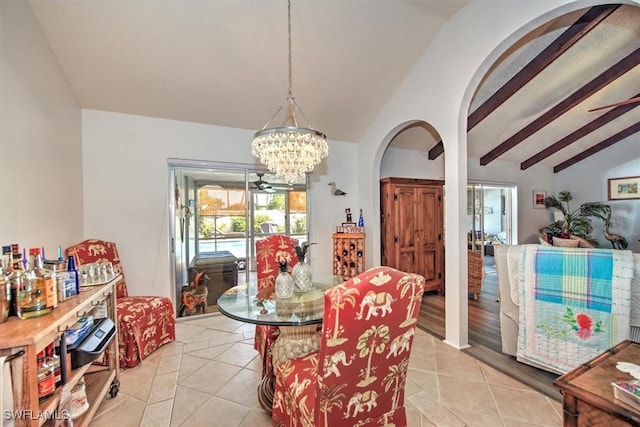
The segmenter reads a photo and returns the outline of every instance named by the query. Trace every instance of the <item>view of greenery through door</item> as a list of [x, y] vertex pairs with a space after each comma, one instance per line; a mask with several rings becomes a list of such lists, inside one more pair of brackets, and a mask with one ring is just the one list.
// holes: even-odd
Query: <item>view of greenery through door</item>
[[307, 241], [307, 181], [304, 177], [291, 185], [266, 171], [257, 170], [253, 165], [180, 160], [173, 159], [169, 161], [170, 191], [174, 198], [170, 224], [172, 253], [176, 295], [180, 295], [182, 289], [188, 282], [188, 270], [197, 254], [214, 253], [218, 256], [227, 256], [227, 252], [236, 257], [238, 268], [238, 283], [249, 279], [251, 271], [255, 270], [255, 241], [273, 234], [289, 235], [303, 242]]
[[[216, 184], [205, 184], [197, 187], [197, 252], [218, 251], [227, 250], [238, 258], [242, 268], [247, 262], [247, 242], [252, 249], [256, 239], [273, 234], [283, 234], [295, 237], [302, 241], [306, 240], [307, 227], [306, 198], [306, 191], [294, 189], [272, 189], [267, 190], [250, 189], [249, 193], [243, 188], [235, 188], [230, 184], [226, 185]], [[251, 194], [247, 204], [247, 194]]]
[[225, 170], [190, 173], [189, 187], [190, 203], [194, 219], [188, 241], [187, 254], [187, 263], [198, 253], [228, 251], [237, 258], [240, 269], [248, 268], [254, 270], [254, 249], [256, 240], [272, 234], [282, 234], [295, 237], [302, 241], [306, 240], [307, 224], [306, 180], [290, 185], [281, 181], [273, 174], [249, 171], [233, 171]]

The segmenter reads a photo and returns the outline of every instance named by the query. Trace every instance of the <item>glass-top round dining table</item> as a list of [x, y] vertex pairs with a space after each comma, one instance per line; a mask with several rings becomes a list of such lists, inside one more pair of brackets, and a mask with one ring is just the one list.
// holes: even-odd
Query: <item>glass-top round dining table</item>
[[[318, 331], [318, 324], [322, 323], [324, 304], [324, 292], [335, 285], [345, 282], [341, 277], [329, 275], [314, 275], [312, 288], [305, 292], [295, 292], [290, 298], [277, 299], [273, 288], [258, 291], [256, 280], [230, 288], [221, 295], [217, 302], [217, 308], [224, 315], [237, 321], [259, 325], [267, 325], [276, 326], [280, 329], [280, 333], [272, 348], [273, 367], [286, 360], [318, 350], [320, 339]], [[258, 387], [258, 396], [260, 403], [265, 410], [271, 411], [275, 380], [274, 375], [265, 375]]]
[[261, 325], [284, 326], [301, 326], [322, 323], [324, 292], [331, 287], [344, 281], [341, 277], [328, 275], [314, 277], [313, 286], [308, 292], [294, 292], [292, 297], [284, 299], [277, 299], [272, 287], [258, 293], [257, 282], [253, 281], [230, 288], [221, 295], [217, 302], [218, 309], [226, 316], [242, 322]]

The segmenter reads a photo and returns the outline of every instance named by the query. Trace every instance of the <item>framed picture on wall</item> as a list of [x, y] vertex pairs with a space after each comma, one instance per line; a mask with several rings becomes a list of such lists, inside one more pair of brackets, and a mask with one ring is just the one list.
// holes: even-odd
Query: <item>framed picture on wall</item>
[[533, 208], [545, 208], [544, 201], [546, 197], [546, 191], [534, 190], [533, 191]]
[[633, 177], [612, 178], [608, 179], [608, 200], [621, 200], [640, 199], [640, 176], [631, 176]]

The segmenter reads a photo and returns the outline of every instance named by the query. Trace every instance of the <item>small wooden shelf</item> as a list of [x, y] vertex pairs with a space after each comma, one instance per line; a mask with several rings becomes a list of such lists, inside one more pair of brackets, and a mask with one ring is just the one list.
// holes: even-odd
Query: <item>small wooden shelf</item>
[[353, 277], [365, 271], [365, 233], [333, 233], [333, 275], [347, 279]]

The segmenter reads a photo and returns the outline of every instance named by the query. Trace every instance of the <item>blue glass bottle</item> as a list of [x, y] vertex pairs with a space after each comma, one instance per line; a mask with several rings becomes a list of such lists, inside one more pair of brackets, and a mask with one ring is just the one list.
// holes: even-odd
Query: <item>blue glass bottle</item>
[[75, 258], [73, 255], [70, 255], [68, 259], [68, 266], [67, 271], [72, 274], [74, 275], [75, 287], [75, 295], [79, 295], [80, 291], [80, 284], [79, 275], [78, 271], [76, 267]]

